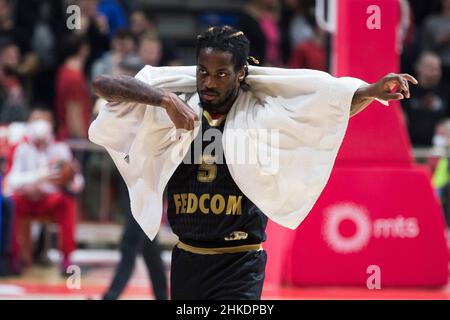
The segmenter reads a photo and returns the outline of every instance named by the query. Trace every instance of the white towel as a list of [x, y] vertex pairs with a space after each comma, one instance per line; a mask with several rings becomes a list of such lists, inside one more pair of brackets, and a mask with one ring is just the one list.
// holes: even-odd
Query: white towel
[[[347, 128], [351, 103], [355, 91], [366, 82], [350, 77], [336, 78], [324, 72], [304, 69], [285, 69], [250, 66], [247, 81], [251, 89], [247, 92], [241, 92], [227, 116], [222, 142], [229, 171], [241, 191], [272, 220], [288, 228], [295, 229], [310, 211], [328, 181], [335, 159]], [[159, 230], [162, 213], [163, 192], [171, 176], [183, 159], [200, 128], [198, 123], [192, 132], [177, 132], [163, 108], [133, 103], [109, 103], [102, 108], [97, 118], [89, 127], [89, 140], [106, 148], [124, 179], [128, 187], [133, 215], [150, 239], [154, 238]], [[177, 93], [201, 117], [202, 111], [198, 104], [199, 98], [196, 92], [195, 66], [181, 67], [154, 67], [146, 66], [135, 77], [150, 85]], [[259, 161], [245, 164], [233, 162], [236, 133], [248, 143], [245, 152], [267, 151], [276, 157], [269, 167]], [[257, 130], [265, 130], [269, 135], [259, 135]]]

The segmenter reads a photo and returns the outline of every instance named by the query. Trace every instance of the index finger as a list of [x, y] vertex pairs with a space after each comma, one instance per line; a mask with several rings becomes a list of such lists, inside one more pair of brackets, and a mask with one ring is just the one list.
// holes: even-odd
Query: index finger
[[414, 77], [410, 75], [405, 73], [406, 74], [401, 74], [402, 77], [411, 82], [414, 84], [418, 84], [418, 82]]

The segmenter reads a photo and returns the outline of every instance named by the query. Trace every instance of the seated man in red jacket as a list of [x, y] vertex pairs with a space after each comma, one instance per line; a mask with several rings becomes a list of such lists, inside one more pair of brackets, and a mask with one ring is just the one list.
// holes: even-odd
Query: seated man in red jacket
[[19, 145], [14, 153], [11, 170], [6, 179], [6, 190], [12, 193], [15, 204], [15, 216], [13, 244], [13, 256], [29, 266], [32, 262], [30, 232], [30, 221], [35, 220], [56, 221], [60, 227], [59, 235], [63, 257], [62, 265], [63, 273], [70, 264], [70, 253], [75, 249], [74, 238], [76, 204], [73, 195], [81, 191], [84, 184], [84, 180], [73, 160], [72, 154], [67, 144], [54, 141], [51, 122], [43, 119], [29, 121], [28, 128], [28, 139]]

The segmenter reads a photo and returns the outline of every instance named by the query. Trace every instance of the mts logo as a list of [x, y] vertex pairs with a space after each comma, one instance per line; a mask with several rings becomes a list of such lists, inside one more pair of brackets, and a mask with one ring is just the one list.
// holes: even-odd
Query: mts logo
[[397, 216], [396, 218], [386, 219], [376, 219], [373, 224], [373, 236], [376, 238], [416, 238], [419, 234], [420, 231], [418, 222], [416, 218], [412, 217], [407, 218], [402, 216]]
[[367, 245], [372, 238], [379, 239], [410, 239], [418, 237], [420, 233], [419, 223], [416, 217], [405, 217], [401, 215], [391, 218], [371, 219], [368, 211], [365, 207], [352, 203], [339, 203], [326, 208], [324, 214], [324, 222], [322, 228], [322, 234], [326, 242], [334, 251], [345, 254], [361, 251]]

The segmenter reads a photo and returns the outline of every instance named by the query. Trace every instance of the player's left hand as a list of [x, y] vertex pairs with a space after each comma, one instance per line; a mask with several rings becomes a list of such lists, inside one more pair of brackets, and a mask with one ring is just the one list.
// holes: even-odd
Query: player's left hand
[[412, 75], [406, 74], [401, 74], [389, 73], [378, 81], [370, 86], [369, 90], [372, 97], [378, 99], [387, 101], [392, 100], [400, 100], [406, 98], [410, 98], [409, 83], [410, 82], [417, 86], [418, 82]]

